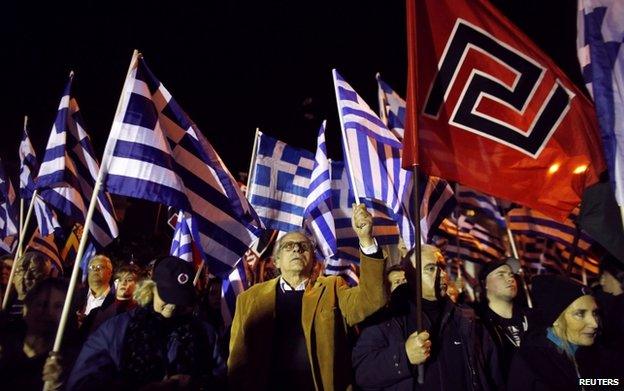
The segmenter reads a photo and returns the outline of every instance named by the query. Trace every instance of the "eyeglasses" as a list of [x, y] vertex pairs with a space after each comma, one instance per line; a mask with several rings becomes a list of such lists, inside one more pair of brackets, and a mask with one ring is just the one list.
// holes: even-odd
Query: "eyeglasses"
[[100, 271], [104, 269], [109, 269], [104, 265], [91, 265], [87, 268], [91, 271]]
[[300, 249], [304, 251], [310, 251], [312, 248], [312, 244], [307, 241], [302, 241], [298, 242], [294, 241], [290, 241], [283, 243], [280, 247], [280, 249], [291, 251], [295, 248], [295, 244]]

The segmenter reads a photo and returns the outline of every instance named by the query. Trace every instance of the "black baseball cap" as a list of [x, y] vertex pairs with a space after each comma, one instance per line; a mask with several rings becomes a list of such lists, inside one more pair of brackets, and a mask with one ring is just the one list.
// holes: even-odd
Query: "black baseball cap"
[[166, 256], [156, 260], [152, 276], [152, 279], [156, 284], [159, 296], [167, 303], [188, 306], [194, 304], [196, 298], [196, 294], [193, 282], [195, 272], [193, 264], [174, 256]]
[[485, 288], [485, 281], [488, 275], [500, 267], [505, 265], [509, 266], [514, 274], [518, 272], [520, 268], [520, 263], [518, 259], [511, 257], [507, 257], [509, 258], [489, 262], [482, 266], [478, 276], [480, 284]]

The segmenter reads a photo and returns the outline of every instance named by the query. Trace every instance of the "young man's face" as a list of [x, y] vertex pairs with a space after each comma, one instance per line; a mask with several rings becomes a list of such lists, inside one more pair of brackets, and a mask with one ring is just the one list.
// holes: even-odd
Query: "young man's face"
[[517, 284], [514, 275], [510, 266], [506, 265], [502, 265], [487, 275], [486, 280], [486, 285], [487, 297], [490, 299], [497, 299], [507, 301], [512, 301], [517, 294]]

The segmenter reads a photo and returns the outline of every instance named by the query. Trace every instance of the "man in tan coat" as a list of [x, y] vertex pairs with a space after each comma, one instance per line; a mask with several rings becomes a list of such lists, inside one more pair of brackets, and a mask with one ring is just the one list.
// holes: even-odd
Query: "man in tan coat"
[[295, 389], [300, 390], [341, 390], [350, 389], [352, 384], [351, 353], [347, 334], [348, 328], [362, 321], [385, 304], [386, 298], [383, 280], [384, 261], [382, 253], [372, 235], [372, 216], [363, 205], [354, 206], [352, 225], [359, 239], [361, 264], [360, 281], [358, 286], [350, 288], [341, 277], [333, 276], [327, 277], [317, 276], [312, 243], [308, 237], [298, 232], [287, 233], [276, 245], [275, 256], [276, 265], [280, 270], [280, 277], [253, 286], [238, 297], [231, 333], [228, 372], [229, 383], [233, 390]]

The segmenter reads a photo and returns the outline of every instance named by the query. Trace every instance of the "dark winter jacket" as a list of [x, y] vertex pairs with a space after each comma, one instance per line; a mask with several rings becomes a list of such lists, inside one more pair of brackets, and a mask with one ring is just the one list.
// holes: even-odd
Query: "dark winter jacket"
[[[582, 390], [579, 379], [622, 378], [621, 364], [622, 360], [621, 354], [604, 348], [598, 345], [587, 347], [579, 347], [573, 359], [546, 337], [546, 331], [531, 331], [525, 335], [522, 344], [513, 358], [509, 375], [507, 391], [537, 391]], [[596, 389], [596, 384], [590, 384], [585, 387], [586, 390]]]
[[[423, 325], [432, 335], [432, 354], [425, 364], [425, 383], [441, 390], [482, 390], [499, 389], [503, 386], [498, 368], [496, 354], [492, 339], [477, 319], [472, 309], [458, 306], [449, 300], [445, 300], [438, 330], [431, 330], [431, 322], [423, 312]], [[357, 384], [364, 390], [415, 390], [417, 367], [409, 363], [405, 347], [405, 340], [416, 330], [412, 318], [416, 312], [412, 304], [409, 311], [393, 309], [381, 316], [380, 322], [364, 329], [353, 351], [352, 357]]]
[[[71, 373], [66, 390], [91, 390], [136, 389], [147, 384], [137, 383], [137, 379], [124, 376], [124, 358], [135, 353], [136, 349], [128, 349], [129, 331], [135, 320], [145, 315], [145, 311], [151, 311], [150, 316], [154, 314], [152, 309], [139, 307], [116, 316], [103, 323], [86, 341]], [[151, 339], [154, 346], [148, 347], [146, 351], [156, 353], [162, 365], [156, 365], [154, 370], [156, 382], [168, 376], [179, 374], [190, 375], [201, 379], [203, 387], [211, 383], [212, 371], [217, 362], [215, 342], [215, 334], [210, 325], [190, 316], [183, 321], [192, 329], [190, 345], [186, 334], [182, 336], [173, 331], [166, 331], [156, 334], [157, 339]], [[195, 373], [180, 373], [174, 369], [181, 363], [189, 364]], [[145, 366], [149, 365], [146, 355], [140, 354], [133, 363], [141, 365], [141, 360], [145, 360]], [[185, 355], [180, 346], [190, 346], [195, 355]], [[162, 330], [175, 330], [164, 328]]]

